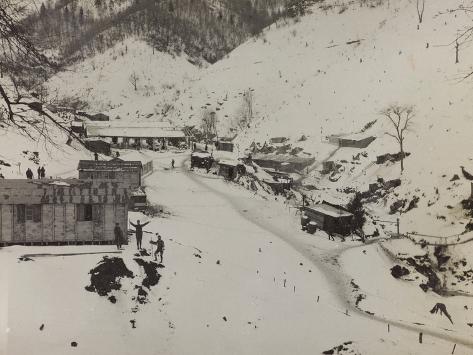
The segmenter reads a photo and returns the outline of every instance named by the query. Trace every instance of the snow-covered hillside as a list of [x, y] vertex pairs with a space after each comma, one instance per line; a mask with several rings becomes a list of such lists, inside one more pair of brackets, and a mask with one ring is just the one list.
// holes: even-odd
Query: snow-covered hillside
[[[24, 109], [20, 107], [20, 112], [33, 124], [41, 129], [36, 130], [31, 126], [23, 126], [28, 135], [7, 122], [0, 122], [0, 174], [5, 178], [26, 178], [26, 171], [29, 167], [33, 172], [36, 179], [38, 168], [44, 166], [45, 172], [47, 178], [53, 177], [76, 176], [76, 164], [81, 159], [89, 159], [93, 158], [93, 154], [75, 140], [71, 140], [70, 145], [66, 144], [69, 137], [67, 133], [52, 122], [47, 118], [38, 114], [31, 110], [21, 111]], [[54, 115], [53, 113], [47, 112], [56, 120], [62, 123], [63, 119]], [[70, 124], [66, 121], [63, 126], [67, 127]]]
[[[365, 150], [367, 154], [354, 167], [350, 159], [361, 150], [343, 148], [330, 159], [347, 166], [336, 184], [320, 175], [317, 168], [306, 181], [323, 189], [328, 193], [314, 195], [316, 199], [349, 185], [363, 191], [380, 176], [388, 180], [399, 177], [399, 164], [374, 165], [377, 155], [398, 152], [396, 142], [384, 133], [390, 130], [389, 122], [378, 113], [391, 104], [414, 105], [417, 113], [406, 139], [406, 150], [412, 154], [405, 160], [406, 168], [401, 187], [396, 190], [397, 197], [389, 197], [372, 208], [385, 214], [397, 199], [411, 200], [419, 196], [418, 209], [414, 209], [403, 217], [404, 231], [453, 234], [463, 232], [464, 225], [451, 223], [462, 219], [467, 222], [458, 203], [469, 195], [469, 183], [463, 179], [459, 167], [473, 168], [468, 152], [470, 143], [469, 132], [473, 127], [473, 121], [469, 111], [472, 93], [470, 81], [459, 81], [470, 68], [469, 56], [472, 50], [465, 44], [460, 46], [460, 63], [455, 65], [455, 49], [451, 44], [458, 31], [471, 21], [461, 12], [448, 13], [446, 9], [460, 6], [460, 1], [428, 3], [419, 30], [415, 2], [409, 0], [376, 2], [377, 6], [360, 6], [357, 2], [345, 5], [339, 1], [313, 5], [312, 13], [295, 20], [280, 21], [266, 29], [262, 35], [243, 44], [218, 63], [205, 69], [197, 69], [184, 58], [155, 53], [144, 44], [130, 40], [57, 76], [50, 81], [51, 96], [76, 96], [88, 101], [94, 110], [104, 110], [115, 116], [134, 118], [153, 114], [159, 119], [171, 119], [180, 124], [198, 124], [204, 108], [216, 111], [219, 121], [219, 133], [225, 136], [240, 118], [243, 93], [250, 88], [254, 98], [254, 119], [240, 131], [237, 139], [240, 153], [254, 141], [262, 143], [272, 136], [287, 136], [296, 145], [315, 156], [319, 163], [334, 151], [334, 146], [326, 143], [326, 135], [359, 132], [369, 121], [378, 121], [366, 132], [378, 138]], [[133, 88], [128, 79], [134, 72], [139, 76], [137, 92]], [[449, 181], [455, 172], [462, 178], [456, 182]], [[303, 142], [296, 142], [303, 134], [309, 138]]]
[[[144, 42], [136, 39], [128, 39], [122, 43], [92, 58], [86, 60], [52, 78], [48, 83], [51, 98], [75, 98], [88, 103], [93, 111], [101, 112], [107, 112], [114, 118], [118, 116], [123, 119], [147, 117], [152, 114], [159, 119], [164, 118], [172, 110], [173, 104], [178, 98], [183, 87], [188, 86], [198, 70], [184, 56], [174, 57], [168, 54], [155, 51]], [[136, 91], [131, 79], [133, 75], [136, 79]]]
[[[324, 139], [331, 134], [359, 132], [368, 122], [378, 120], [367, 133], [378, 138], [365, 151], [369, 154], [350, 172], [352, 158], [360, 149], [343, 148], [331, 158], [337, 162], [348, 160], [348, 165], [340, 180], [334, 183], [314, 172], [311, 180], [319, 188], [332, 190], [346, 186], [357, 187], [363, 191], [380, 176], [387, 180], [399, 177], [399, 164], [373, 165], [377, 155], [398, 152], [397, 143], [384, 133], [391, 129], [390, 123], [378, 113], [390, 104], [415, 105], [417, 114], [406, 140], [406, 150], [412, 154], [406, 160], [406, 169], [401, 187], [396, 190], [398, 197], [390, 197], [379, 206], [386, 212], [397, 198], [413, 199], [414, 195], [420, 198], [419, 207], [403, 217], [403, 231], [414, 231], [438, 235], [464, 232], [464, 224], [453, 224], [463, 217], [459, 202], [470, 195], [470, 184], [461, 176], [460, 165], [472, 170], [471, 157], [468, 153], [473, 122], [470, 112], [471, 82], [459, 80], [470, 70], [471, 47], [460, 45], [460, 63], [455, 65], [455, 49], [451, 44], [459, 30], [471, 21], [461, 12], [438, 14], [460, 5], [460, 2], [428, 2], [422, 23], [417, 30], [418, 22], [415, 1], [405, 1], [386, 2], [376, 7], [361, 7], [356, 4], [334, 7], [325, 11], [315, 5], [312, 13], [293, 23], [278, 23], [267, 29], [262, 36], [239, 47], [225, 59], [208, 69], [187, 95], [182, 95], [180, 102], [183, 120], [196, 117], [188, 105], [211, 103], [212, 107], [219, 107], [218, 116], [223, 127], [232, 125], [245, 89], [252, 88], [254, 95], [256, 118], [237, 138], [241, 147], [246, 147], [253, 141], [263, 142], [272, 136], [289, 136], [295, 143], [303, 134], [310, 137], [306, 142], [296, 144], [313, 154], [318, 161], [324, 160], [335, 148]], [[449, 181], [456, 172], [462, 178], [456, 182]]]

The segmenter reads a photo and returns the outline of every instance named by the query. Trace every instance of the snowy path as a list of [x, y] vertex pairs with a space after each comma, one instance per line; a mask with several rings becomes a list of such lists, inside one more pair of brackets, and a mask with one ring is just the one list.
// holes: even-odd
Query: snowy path
[[[205, 178], [198, 177], [191, 173], [187, 172], [189, 178], [226, 199], [228, 203], [244, 217], [259, 227], [271, 233], [273, 237], [280, 238], [289, 244], [303, 256], [311, 261], [318, 270], [323, 273], [333, 294], [338, 300], [338, 307], [346, 307], [360, 317], [387, 325], [395, 326], [416, 334], [420, 332], [436, 338], [463, 345], [468, 348], [473, 349], [473, 343], [467, 334], [457, 335], [443, 328], [435, 329], [416, 326], [400, 319], [390, 318], [380, 315], [369, 315], [353, 305], [353, 297], [350, 297], [351, 290], [349, 286], [350, 280], [347, 275], [344, 275], [338, 266], [339, 256], [351, 249], [363, 249], [365, 245], [345, 246], [335, 250], [326, 250], [317, 247], [306, 240], [306, 236], [299, 236], [295, 237], [296, 229], [291, 229], [291, 225], [287, 218], [280, 219], [277, 214], [264, 216], [261, 211], [269, 210], [268, 201], [252, 201], [248, 205], [248, 199], [235, 197], [221, 189], [217, 189], [205, 182]], [[330, 261], [336, 264], [336, 266], [330, 265]], [[270, 209], [274, 214], [274, 208]]]

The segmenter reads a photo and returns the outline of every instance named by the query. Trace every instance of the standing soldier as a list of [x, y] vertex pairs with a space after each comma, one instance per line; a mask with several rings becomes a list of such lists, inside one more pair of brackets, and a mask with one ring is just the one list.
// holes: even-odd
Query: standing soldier
[[45, 169], [43, 165], [40, 170], [41, 179], [44, 179], [45, 177]]
[[175, 166], [175, 161], [173, 158], [171, 162], [172, 168], [176, 167]]
[[131, 221], [130, 223], [134, 228], [135, 226], [135, 232], [137, 245], [137, 249], [139, 250], [141, 249], [141, 245], [143, 232], [143, 230], [141, 229], [151, 222], [147, 222], [143, 224], [140, 224], [140, 220], [137, 220], [137, 224], [133, 224]]
[[33, 173], [31, 169], [29, 167], [26, 172], [26, 175], [27, 179], [33, 179]]
[[156, 245], [156, 250], [154, 254], [155, 261], [157, 261], [157, 256], [159, 253], [160, 257], [160, 263], [164, 262], [163, 261], [164, 243], [164, 242], [159, 234], [160, 233], [156, 233], [158, 240], [157, 238]]
[[116, 246], [117, 244], [117, 249], [120, 250], [122, 245], [123, 237], [123, 233], [120, 227], [118, 222], [117, 222], [114, 229], [115, 238]]
[[38, 179], [41, 179], [41, 169], [38, 165], [37, 173]]

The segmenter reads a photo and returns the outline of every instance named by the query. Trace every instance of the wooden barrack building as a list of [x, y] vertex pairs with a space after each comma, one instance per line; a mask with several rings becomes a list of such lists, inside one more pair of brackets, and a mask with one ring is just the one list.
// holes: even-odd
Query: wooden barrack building
[[86, 181], [74, 179], [62, 180], [54, 180], [0, 179], [0, 245], [19, 244], [106, 244], [114, 242], [114, 227], [118, 222], [126, 237], [128, 214], [129, 190], [125, 184], [119, 182], [92, 180]]

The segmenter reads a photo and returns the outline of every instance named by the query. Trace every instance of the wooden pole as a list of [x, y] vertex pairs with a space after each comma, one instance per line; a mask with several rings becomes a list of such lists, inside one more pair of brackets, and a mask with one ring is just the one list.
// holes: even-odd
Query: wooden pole
[[451, 354], [454, 354], [456, 348], [456, 344], [454, 344], [453, 349]]
[[419, 343], [422, 344], [423, 333], [421, 331], [419, 334]]

